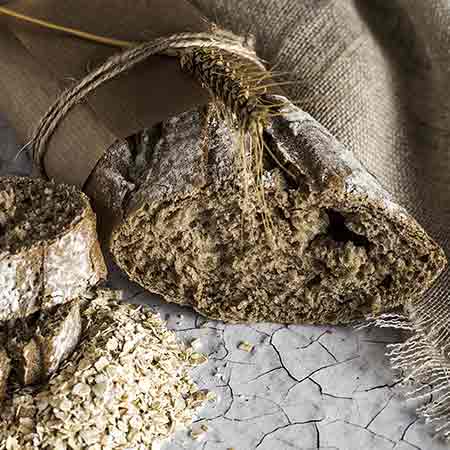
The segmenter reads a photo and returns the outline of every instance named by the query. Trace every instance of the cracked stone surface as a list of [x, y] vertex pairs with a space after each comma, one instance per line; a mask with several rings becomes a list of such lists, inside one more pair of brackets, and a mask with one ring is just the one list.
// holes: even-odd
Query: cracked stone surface
[[[112, 267], [111, 279], [114, 286], [123, 289], [128, 302], [151, 305], [166, 320], [169, 327], [177, 332], [179, 339], [189, 343], [195, 340], [196, 348], [209, 356], [208, 362], [194, 370], [192, 374], [200, 388], [214, 391], [218, 397], [201, 410], [193, 425], [195, 431], [205, 424], [208, 430], [198, 440], [191, 439], [189, 431], [176, 433], [175, 438], [163, 445], [163, 450], [290, 450], [443, 450], [449, 448], [441, 442], [433, 440], [425, 427], [414, 415], [415, 404], [406, 402], [399, 387], [395, 385], [385, 354], [386, 344], [397, 341], [398, 336], [387, 330], [369, 330], [357, 333], [350, 328], [302, 326], [288, 326], [273, 324], [232, 325], [208, 320], [189, 309], [165, 303], [127, 280], [116, 268]], [[11, 131], [0, 118], [0, 174], [27, 174], [28, 162], [24, 154], [10, 164], [18, 149]], [[238, 347], [244, 341], [254, 346], [250, 352]]]
[[[393, 383], [385, 353], [386, 343], [397, 341], [397, 335], [385, 330], [373, 330], [357, 333], [350, 328], [302, 326], [286, 326], [270, 324], [244, 325], [230, 325], [208, 320], [186, 308], [166, 304], [126, 281], [122, 275], [115, 271], [113, 277], [115, 286], [126, 289], [129, 302], [149, 304], [158, 311], [180, 338], [188, 342], [195, 340], [197, 349], [209, 355], [209, 362], [193, 371], [194, 378], [200, 387], [217, 392], [217, 399], [200, 412], [193, 428], [205, 423], [209, 429], [202, 439], [194, 442], [187, 433], [178, 433], [175, 439], [163, 448], [170, 450], [189, 449], [220, 450], [280, 449], [393, 450], [440, 450], [448, 447], [431, 439], [424, 427], [415, 417], [414, 405], [406, 402], [400, 389]], [[240, 342], [248, 342], [254, 347], [249, 353], [239, 348]]]
[[[414, 414], [415, 404], [406, 402], [402, 390], [394, 383], [385, 354], [386, 344], [399, 340], [394, 332], [383, 330], [369, 330], [362, 332], [340, 327], [288, 326], [272, 324], [230, 325], [208, 320], [189, 309], [167, 304], [128, 282], [118, 270], [113, 268], [112, 273], [114, 285], [126, 291], [128, 302], [149, 304], [166, 319], [169, 327], [177, 332], [179, 338], [187, 342], [195, 341], [197, 350], [208, 354], [209, 362], [195, 369], [192, 375], [201, 388], [216, 391], [217, 399], [200, 412], [193, 426], [194, 430], [205, 423], [209, 429], [198, 441], [192, 440], [187, 432], [179, 432], [174, 439], [163, 447], [167, 450], [196, 449], [207, 450], [296, 449], [301, 450], [324, 449], [345, 450], [442, 450], [449, 447], [438, 441], [434, 441]], [[241, 342], [247, 342], [254, 347], [250, 352], [238, 348]]]

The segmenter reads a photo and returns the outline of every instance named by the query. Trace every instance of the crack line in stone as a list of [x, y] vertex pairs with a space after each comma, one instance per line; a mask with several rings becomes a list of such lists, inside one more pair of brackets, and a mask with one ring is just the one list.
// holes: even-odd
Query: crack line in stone
[[269, 374], [278, 370], [283, 370], [283, 367], [281, 366], [277, 366], [267, 371], [262, 373], [251, 379], [245, 382], [247, 383], [244, 384], [248, 384], [257, 380]]
[[240, 365], [251, 366], [256, 366], [256, 363], [252, 363], [240, 361], [230, 360], [224, 360], [228, 363]]
[[359, 390], [355, 390], [354, 393], [369, 392], [375, 390], [386, 388], [390, 389], [401, 383], [401, 381], [397, 381], [390, 384], [388, 384], [378, 385], [370, 388]]
[[288, 423], [291, 423], [290, 417], [289, 416], [281, 405], [273, 400], [265, 397], [263, 397], [253, 394], [254, 399], [255, 398], [258, 398], [262, 400], [267, 401], [275, 405], [282, 413]]
[[367, 430], [370, 426], [381, 413], [387, 408], [391, 401], [394, 396], [394, 394], [391, 394], [391, 395], [388, 399], [385, 404], [375, 415], [368, 423], [365, 427]]
[[376, 344], [382, 344], [387, 345], [394, 344], [397, 342], [395, 341], [385, 341], [379, 340], [381, 341], [376, 340], [364, 339], [360, 339], [361, 342]]
[[415, 419], [408, 424], [404, 430], [400, 439], [400, 441], [405, 440], [405, 438], [406, 434], [411, 427], [412, 426], [418, 421], [418, 417], [416, 417]]
[[421, 447], [419, 447], [406, 440], [403, 440], [403, 442], [404, 442], [408, 445], [414, 448], [414, 449], [421, 450], [422, 450]]
[[405, 438], [408, 431], [414, 424], [418, 422], [419, 418], [417, 416], [413, 421], [409, 423], [403, 432], [401, 437], [400, 442], [403, 441], [407, 444], [413, 447], [418, 450], [421, 450], [421, 448], [415, 445], [410, 442]]
[[338, 362], [337, 358], [335, 356], [325, 345], [320, 342], [316, 342], [335, 360], [337, 362]]
[[324, 396], [325, 396], [337, 399], [349, 400], [354, 401], [354, 398], [352, 397], [343, 396], [335, 395], [324, 392], [323, 395]]
[[320, 449], [320, 432], [317, 424], [315, 421], [314, 425], [316, 433], [316, 434], [317, 443], [316, 441], [317, 449], [318, 450]]
[[285, 365], [282, 358], [281, 354], [273, 342], [273, 339], [275, 335], [275, 332], [271, 337], [269, 341], [269, 343], [272, 347], [276, 353], [277, 355], [281, 366], [286, 372], [291, 379], [297, 383], [301, 382], [294, 376], [293, 375]]
[[[358, 358], [361, 357], [358, 355], [353, 357], [352, 357], [342, 361], [337, 362], [332, 364], [326, 365], [314, 370], [310, 374], [299, 380], [294, 378], [297, 382], [298, 383], [297, 385], [305, 381], [305, 380], [309, 380], [315, 382], [311, 377], [318, 372], [325, 369], [343, 364]], [[290, 387], [287, 391], [285, 396], [284, 399], [286, 399], [292, 389], [296, 387], [296, 385]], [[316, 384], [318, 384], [317, 381]]]
[[300, 382], [301, 382], [315, 374], [320, 371], [346, 363], [359, 358], [361, 356], [357, 355], [342, 361], [338, 361], [338, 362], [326, 365], [316, 369], [313, 371], [308, 375], [299, 381]]
[[320, 344], [319, 340], [325, 335], [330, 333], [329, 332], [327, 329], [326, 331], [325, 331], [315, 338], [310, 339], [309, 337], [310, 341], [309, 343], [305, 345], [300, 347], [301, 350], [305, 349], [309, 347], [313, 344], [315, 343], [319, 343]]
[[271, 431], [267, 433], [266, 432], [255, 447], [255, 450], [260, 446], [267, 437], [271, 435], [280, 430], [285, 429], [291, 426], [296, 425], [302, 425], [311, 423], [312, 424], [316, 424], [322, 420], [322, 419], [318, 420], [312, 420], [301, 422], [291, 422], [285, 425], [277, 427]]
[[398, 444], [393, 440], [387, 437], [373, 431], [360, 425], [356, 424], [355, 424], [344, 419], [337, 419], [337, 420], [333, 422], [339, 422], [339, 421], [355, 427], [366, 431], [375, 436], [390, 442], [394, 444], [392, 445], [394, 445]]
[[279, 414], [279, 411], [275, 411], [271, 413], [267, 413], [243, 419], [239, 418], [234, 418], [225, 416], [224, 414], [222, 417], [223, 419], [234, 422], [250, 422], [254, 420], [262, 418]]
[[257, 333], [258, 333], [270, 338], [273, 335], [270, 335], [270, 334], [263, 331], [261, 331], [255, 328], [250, 325], [247, 325], [248, 327], [249, 328]]

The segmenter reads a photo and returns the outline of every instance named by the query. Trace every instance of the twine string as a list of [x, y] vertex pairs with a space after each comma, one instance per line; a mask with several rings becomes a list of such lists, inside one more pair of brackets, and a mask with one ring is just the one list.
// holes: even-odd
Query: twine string
[[41, 119], [32, 137], [33, 158], [40, 175], [47, 178], [43, 161], [48, 144], [57, 127], [75, 105], [83, 101], [93, 91], [108, 81], [131, 69], [138, 64], [155, 55], [175, 56], [180, 57], [190, 50], [207, 47], [213, 49], [225, 51], [237, 55], [245, 61], [255, 64], [260, 68], [265, 69], [263, 64], [254, 51], [243, 46], [241, 38], [232, 36], [229, 32], [225, 33], [215, 32], [189, 33], [181, 33], [172, 35], [168, 37], [158, 38], [125, 51], [109, 58], [106, 62], [86, 76], [79, 82], [62, 93]]
[[43, 161], [48, 144], [57, 127], [75, 105], [83, 101], [93, 91], [108, 81], [129, 70], [154, 55], [181, 56], [190, 50], [207, 47], [238, 55], [242, 59], [264, 68], [263, 64], [253, 51], [243, 46], [240, 37], [231, 38], [230, 33], [222, 34], [218, 31], [209, 33], [181, 33], [162, 38], [158, 38], [125, 51], [108, 59], [105, 63], [89, 74], [74, 86], [62, 93], [41, 119], [32, 137], [33, 159], [41, 176], [47, 178]]
[[154, 39], [148, 42], [140, 43], [108, 38], [52, 23], [22, 14], [8, 8], [0, 7], [0, 13], [38, 26], [72, 35], [79, 38], [122, 48], [122, 52], [111, 57], [103, 64], [87, 75], [73, 86], [64, 91], [48, 110], [38, 123], [31, 140], [31, 148], [35, 165], [38, 172], [43, 178], [48, 178], [44, 165], [44, 158], [49, 142], [58, 126], [65, 118], [73, 107], [87, 98], [90, 93], [108, 81], [113, 79], [154, 55], [161, 55], [181, 58], [191, 51], [207, 47], [213, 50], [223, 51], [240, 58], [245, 63], [252, 63], [265, 72], [265, 66], [253, 49], [247, 47], [247, 40], [228, 31], [222, 30], [215, 26], [211, 25], [211, 31], [195, 33], [190, 32], [180, 33]]

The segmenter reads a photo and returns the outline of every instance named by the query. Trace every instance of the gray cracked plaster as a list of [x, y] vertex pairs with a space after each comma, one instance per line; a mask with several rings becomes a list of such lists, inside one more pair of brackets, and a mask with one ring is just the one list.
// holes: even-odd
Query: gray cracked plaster
[[[207, 363], [193, 370], [192, 375], [200, 388], [215, 391], [217, 398], [200, 411], [193, 425], [194, 430], [206, 423], [208, 430], [201, 439], [193, 440], [188, 431], [178, 432], [173, 439], [162, 446], [164, 450], [273, 450], [441, 450], [449, 448], [441, 442], [433, 440], [427, 429], [414, 414], [415, 404], [406, 402], [399, 387], [394, 384], [388, 362], [385, 356], [386, 344], [398, 340], [394, 333], [384, 330], [368, 330], [356, 333], [353, 329], [340, 327], [288, 326], [273, 324], [231, 325], [208, 320], [189, 309], [166, 303], [128, 281], [116, 268], [112, 267], [111, 285], [124, 290], [125, 297], [129, 302], [148, 304], [166, 320], [169, 328], [176, 331], [179, 339], [189, 343], [198, 338], [198, 350], [209, 355]], [[27, 174], [28, 163], [25, 153], [13, 161], [18, 149], [13, 133], [0, 118], [0, 174]], [[237, 348], [242, 340], [251, 343], [255, 348], [249, 353]]]

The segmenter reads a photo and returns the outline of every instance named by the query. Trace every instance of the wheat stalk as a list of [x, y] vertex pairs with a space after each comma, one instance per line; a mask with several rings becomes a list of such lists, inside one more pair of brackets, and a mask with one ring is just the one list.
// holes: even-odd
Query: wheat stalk
[[9, 8], [0, 6], [0, 14], [2, 14], [17, 19], [17, 20], [29, 23], [48, 29], [61, 32], [78, 37], [82, 39], [106, 45], [124, 48], [130, 48], [138, 45], [138, 43], [101, 36], [87, 32], [63, 26], [44, 20], [38, 19], [15, 11]]
[[279, 114], [282, 104], [274, 104], [266, 95], [282, 84], [273, 81], [274, 74], [269, 71], [242, 60], [238, 55], [222, 50], [205, 47], [186, 52], [181, 58], [181, 64], [182, 68], [193, 75], [211, 94], [213, 99], [218, 105], [218, 109], [229, 125], [238, 129], [240, 157], [241, 165], [244, 173], [243, 182], [245, 199], [249, 200], [249, 192], [248, 175], [253, 178], [256, 191], [256, 196], [261, 208], [263, 225], [270, 238], [273, 238], [273, 225], [266, 198], [264, 186], [264, 154], [267, 147], [264, 141], [263, 133], [271, 118]]

